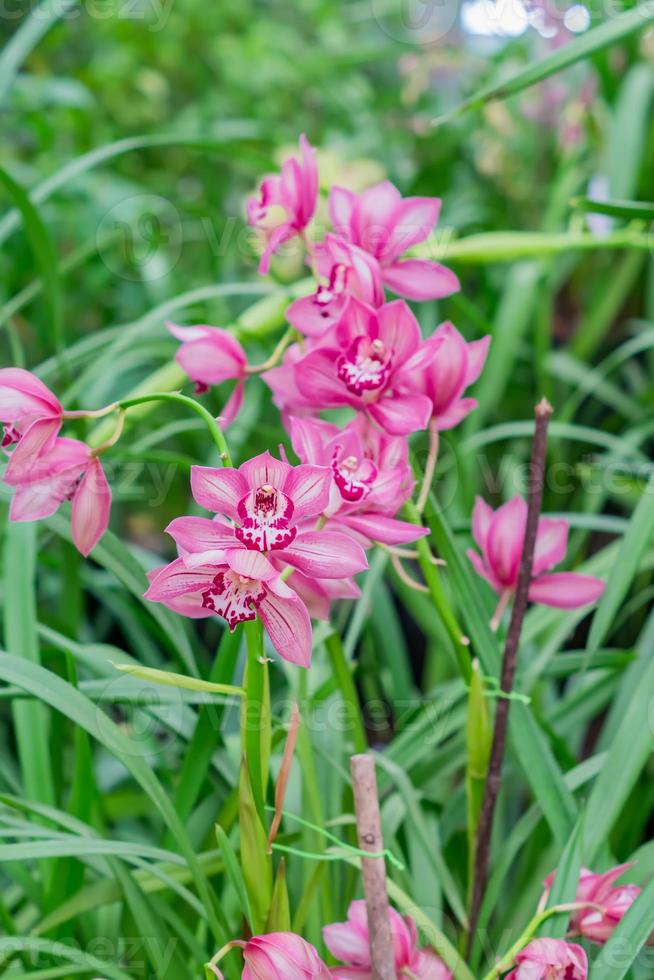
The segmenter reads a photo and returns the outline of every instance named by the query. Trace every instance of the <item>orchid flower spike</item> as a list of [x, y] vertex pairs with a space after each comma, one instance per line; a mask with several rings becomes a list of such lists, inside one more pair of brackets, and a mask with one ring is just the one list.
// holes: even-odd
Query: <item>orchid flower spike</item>
[[260, 261], [259, 270], [261, 274], [267, 274], [272, 255], [285, 243], [303, 232], [312, 219], [315, 211], [318, 195], [318, 171], [315, 159], [315, 151], [303, 134], [300, 138], [300, 157], [291, 157], [282, 165], [281, 174], [268, 177], [262, 181], [258, 195], [250, 198], [247, 205], [247, 213], [249, 224], [259, 229], [266, 237], [266, 246]]
[[[516, 591], [526, 529], [527, 503], [517, 495], [494, 512], [479, 496], [476, 500], [472, 520], [472, 534], [481, 554], [471, 549], [467, 553], [477, 573], [487, 581], [500, 596], [502, 608]], [[553, 573], [549, 570], [563, 561], [567, 552], [568, 526], [566, 520], [541, 517], [538, 524], [533, 567], [533, 576], [528, 598], [533, 602], [564, 609], [576, 608], [596, 601], [603, 593], [605, 584], [603, 580], [591, 576], [570, 572]]]

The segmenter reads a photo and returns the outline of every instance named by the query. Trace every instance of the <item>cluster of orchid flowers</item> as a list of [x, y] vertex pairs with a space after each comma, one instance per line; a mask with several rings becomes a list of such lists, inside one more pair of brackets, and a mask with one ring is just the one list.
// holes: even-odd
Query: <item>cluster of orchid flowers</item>
[[[438, 219], [440, 200], [428, 197], [404, 197], [387, 181], [358, 194], [333, 186], [328, 203], [333, 229], [316, 242], [309, 231], [320, 193], [315, 152], [302, 136], [299, 156], [285, 161], [281, 174], [265, 179], [247, 214], [265, 240], [259, 271], [266, 274], [273, 255], [292, 238], [300, 238], [317, 282], [315, 292], [292, 302], [287, 312], [294, 342], [279, 346], [279, 362], [262, 371], [249, 365], [246, 351], [228, 330], [206, 325], [168, 327], [180, 344], [176, 357], [198, 394], [230, 380], [236, 383], [219, 420], [224, 428], [239, 414], [248, 377], [258, 372], [271, 390], [299, 464], [266, 452], [236, 467], [192, 467], [191, 488], [196, 503], [214, 516], [177, 517], [167, 528], [177, 547], [178, 558], [151, 574], [147, 597], [191, 618], [221, 616], [231, 628], [259, 616], [279, 657], [308, 668], [312, 649], [311, 617], [328, 619], [333, 600], [358, 598], [356, 575], [367, 567], [366, 552], [375, 545], [389, 550], [395, 562], [416, 556], [410, 547], [429, 530], [397, 516], [415, 491], [407, 437], [424, 429], [430, 432], [430, 455], [416, 512], [421, 515], [434, 471], [439, 432], [455, 427], [477, 404], [465, 394], [484, 368], [490, 337], [468, 343], [451, 323], [444, 323], [425, 341], [408, 302], [445, 298], [460, 288], [455, 274], [438, 263], [405, 254], [430, 235]], [[0, 369], [0, 421], [4, 423], [3, 449], [9, 457], [3, 481], [15, 490], [8, 516], [17, 521], [45, 519], [70, 499], [73, 542], [87, 556], [103, 535], [109, 520], [111, 493], [99, 459], [121, 434], [96, 448], [60, 435], [64, 420], [108, 414], [116, 405], [95, 412], [67, 411], [35, 375], [18, 368]], [[260, 935], [243, 944], [245, 979], [369, 978], [371, 966], [364, 904], [354, 902], [347, 923], [325, 927], [325, 943], [343, 967], [326, 968], [311, 945], [293, 934]], [[468, 552], [474, 568], [498, 594], [495, 628], [515, 592], [526, 529], [526, 503], [518, 496], [494, 512], [481, 498], [476, 501], [471, 527], [479, 552]], [[539, 522], [530, 600], [563, 609], [595, 602], [605, 586], [601, 580], [569, 572], [551, 572], [566, 557], [568, 524], [545, 516]], [[588, 975], [585, 952], [564, 940], [537, 939], [517, 955], [511, 980], [536, 980], [541, 977], [581, 980]], [[579, 887], [592, 908], [571, 923], [572, 931], [602, 942], [635, 894], [633, 885], [614, 890], [615, 871], [601, 877], [586, 872]], [[451, 974], [432, 950], [418, 950], [413, 921], [391, 911], [397, 977], [442, 980]], [[321, 411], [348, 408], [352, 417], [344, 426], [322, 419]], [[402, 298], [387, 300], [386, 289]]]
[[[328, 968], [313, 946], [294, 933], [273, 933], [254, 937], [245, 942], [235, 941], [221, 951], [221, 957], [233, 946], [240, 946], [244, 959], [243, 980], [371, 980], [370, 940], [365, 902], [358, 900], [350, 904], [347, 921], [323, 927], [323, 940], [331, 955], [343, 965]], [[582, 867], [568, 931], [568, 938], [579, 937], [600, 945], [605, 944], [642, 889], [632, 884], [616, 886], [616, 881], [632, 865], [622, 864], [600, 875]], [[530, 941], [515, 956], [505, 980], [588, 980], [588, 956], [583, 947], [566, 939], [538, 938]], [[411, 916], [401, 916], [392, 906], [389, 910], [396, 980], [450, 980], [452, 974], [432, 948], [418, 948], [415, 922]], [[541, 906], [546, 904], [554, 877], [553, 873], [545, 880]], [[216, 976], [223, 978], [215, 959], [209, 966]]]
[[[265, 453], [238, 468], [193, 467], [192, 490], [197, 503], [216, 516], [179, 518], [168, 527], [180, 557], [153, 576], [147, 596], [189, 617], [222, 616], [231, 628], [259, 615], [279, 656], [307, 667], [311, 656], [311, 617], [328, 618], [332, 600], [359, 596], [354, 576], [368, 565], [365, 553], [373, 544], [389, 549], [395, 562], [415, 554], [406, 547], [429, 531], [397, 516], [414, 491], [408, 441], [410, 434], [429, 428], [431, 450], [423, 484], [429, 489], [440, 431], [454, 427], [477, 405], [464, 392], [481, 375], [491, 338], [467, 342], [451, 323], [443, 323], [426, 341], [405, 299], [387, 300], [385, 289], [412, 300], [442, 299], [460, 288], [455, 274], [437, 262], [405, 256], [408, 249], [429, 237], [439, 217], [440, 199], [403, 196], [387, 181], [358, 194], [337, 186], [330, 189], [328, 204], [333, 230], [314, 242], [309, 231], [320, 193], [314, 148], [301, 136], [299, 156], [287, 159], [280, 174], [266, 178], [248, 205], [248, 217], [266, 239], [259, 272], [267, 273], [272, 255], [293, 238], [301, 238], [317, 280], [316, 292], [292, 302], [286, 314], [297, 339], [280, 352], [281, 363], [261, 372], [249, 365], [245, 350], [229, 331], [208, 325], [168, 327], [181, 344], [176, 359], [200, 393], [229, 379], [237, 382], [220, 419], [225, 427], [239, 414], [248, 375], [260, 372], [281, 412], [299, 466]], [[49, 517], [64, 500], [72, 500], [72, 538], [79, 550], [87, 556], [106, 530], [112, 497], [99, 457], [115, 441], [93, 449], [78, 440], [59, 436], [64, 419], [104, 412], [66, 412], [41, 380], [20, 368], [0, 369], [0, 419], [4, 424], [3, 449], [10, 455], [3, 481], [15, 489], [9, 518], [21, 521]], [[473, 516], [473, 536], [482, 553], [468, 552], [475, 569], [499, 595], [495, 626], [515, 591], [526, 522], [526, 503], [518, 496], [495, 512], [478, 499]], [[540, 519], [531, 600], [567, 609], [592, 602], [602, 593], [603, 581], [578, 574], [549, 572], [565, 558], [568, 528], [565, 520]], [[323, 420], [321, 411], [349, 407], [354, 418], [343, 427]]]

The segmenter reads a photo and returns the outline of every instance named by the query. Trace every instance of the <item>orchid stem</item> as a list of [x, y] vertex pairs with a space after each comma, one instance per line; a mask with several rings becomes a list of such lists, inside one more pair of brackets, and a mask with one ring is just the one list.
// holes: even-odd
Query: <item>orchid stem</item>
[[275, 347], [271, 355], [263, 362], [257, 365], [249, 365], [246, 369], [247, 375], [257, 375], [269, 370], [277, 365], [280, 361], [287, 347], [295, 340], [297, 333], [293, 327], [290, 327], [281, 338]]
[[64, 411], [61, 417], [65, 420], [88, 419], [103, 418], [119, 408], [118, 402], [115, 402], [96, 410], [80, 410]]
[[[420, 566], [433, 604], [451, 638], [457, 659], [464, 680], [468, 685], [472, 672], [468, 638], [464, 635], [451, 608], [438, 571], [434, 564], [434, 558], [426, 538], [421, 538], [416, 543], [416, 549]], [[409, 501], [405, 504], [404, 512], [409, 521], [417, 525], [421, 524], [421, 516], [414, 502]]]
[[216, 420], [206, 408], [193, 399], [178, 392], [160, 392], [124, 400], [118, 403], [118, 407], [125, 410], [135, 406], [150, 402], [167, 401], [183, 405], [197, 413], [205, 422], [219, 453], [221, 461], [225, 466], [233, 466], [226, 440]]
[[490, 760], [478, 830], [468, 940], [468, 952], [471, 947], [487, 883], [490, 844], [494, 815], [499, 791], [513, 685], [517, 661], [517, 656], [532, 574], [535, 545], [542, 500], [548, 429], [552, 408], [545, 398], [535, 407], [535, 430], [531, 461], [527, 520], [516, 593], [503, 658], [500, 689], [506, 695], [498, 699]]
[[438, 456], [440, 440], [439, 430], [436, 427], [434, 420], [432, 420], [429, 427], [429, 449], [424, 472], [422, 485], [416, 505], [418, 513], [422, 515], [425, 509], [433, 481]]

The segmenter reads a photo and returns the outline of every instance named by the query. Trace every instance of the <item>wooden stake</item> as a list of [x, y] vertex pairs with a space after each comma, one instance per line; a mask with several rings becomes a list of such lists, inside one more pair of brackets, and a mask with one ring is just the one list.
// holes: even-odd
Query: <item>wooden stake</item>
[[[372, 970], [371, 974], [372, 980], [396, 980], [396, 976], [386, 883], [385, 860], [383, 856], [362, 858], [362, 870], [367, 912]], [[374, 758], [370, 755], [362, 754], [351, 757], [351, 768], [357, 825], [359, 849], [380, 855], [384, 851]]]

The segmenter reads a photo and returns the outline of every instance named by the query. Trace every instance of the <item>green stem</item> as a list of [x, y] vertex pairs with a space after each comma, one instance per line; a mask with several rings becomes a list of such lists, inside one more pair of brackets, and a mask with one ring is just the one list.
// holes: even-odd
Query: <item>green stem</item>
[[[471, 666], [469, 646], [469, 642], [463, 633], [452, 610], [437, 568], [433, 563], [433, 556], [427, 538], [421, 538], [416, 543], [418, 559], [432, 602], [451, 638], [459, 666], [464, 680], [468, 683], [471, 676]], [[410, 522], [417, 525], [421, 525], [421, 518], [417, 508], [413, 501], [409, 501], [405, 504], [404, 511], [405, 515]]]
[[352, 726], [352, 739], [354, 747], [356, 753], [364, 753], [369, 749], [358, 695], [351, 670], [346, 657], [340, 637], [337, 633], [333, 633], [326, 639], [326, 645], [333, 671], [342, 695], [343, 701], [348, 709], [348, 718]]
[[124, 410], [150, 402], [167, 401], [183, 405], [195, 412], [204, 420], [220, 455], [221, 460], [226, 467], [232, 465], [228, 447], [223, 433], [216, 420], [206, 408], [192, 398], [176, 392], [160, 392], [123, 400], [118, 403], [119, 408]]
[[269, 695], [268, 664], [264, 657], [263, 626], [259, 618], [245, 623], [247, 658], [245, 682], [246, 696], [243, 703], [242, 726], [242, 740], [256, 808], [262, 823], [265, 827], [264, 813], [265, 795], [268, 776], [268, 767], [270, 754], [271, 726]]

